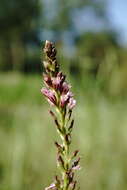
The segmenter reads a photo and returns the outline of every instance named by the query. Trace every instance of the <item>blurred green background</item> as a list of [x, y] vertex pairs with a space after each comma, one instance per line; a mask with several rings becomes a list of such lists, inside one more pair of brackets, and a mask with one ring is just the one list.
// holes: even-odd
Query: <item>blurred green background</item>
[[70, 82], [77, 101], [77, 105], [74, 111], [75, 121], [75, 126], [73, 134], [73, 138], [72, 151], [76, 148], [80, 149], [81, 161], [82, 170], [77, 175], [78, 180], [82, 190], [127, 190], [127, 82], [127, 29], [126, 12], [127, 4], [125, 0], [118, 1], [116, 0], [83, 0], [60, 0], [1, 0], [0, 3], [0, 151], [0, 190], [32, 190], [43, 189], [51, 183], [53, 176], [57, 173], [54, 142], [57, 138], [57, 136], [53, 122], [48, 113], [49, 106], [40, 92], [42, 85], [42, 74], [43, 68], [41, 63], [42, 55], [42, 48], [46, 39], [55, 42], [58, 52], [58, 59], [62, 69]]

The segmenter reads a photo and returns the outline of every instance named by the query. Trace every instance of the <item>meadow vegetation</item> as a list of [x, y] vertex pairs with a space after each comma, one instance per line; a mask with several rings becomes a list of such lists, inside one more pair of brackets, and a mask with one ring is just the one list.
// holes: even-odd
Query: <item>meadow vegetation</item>
[[[51, 182], [52, 177], [56, 174], [55, 155], [54, 141], [57, 137], [52, 120], [49, 116], [47, 108], [47, 103], [42, 96], [40, 92], [42, 79], [40, 75], [25, 75], [18, 73], [1, 73], [0, 76], [0, 151], [0, 190], [19, 190], [44, 189], [45, 186]], [[126, 163], [127, 153], [127, 102], [125, 98], [123, 99], [109, 98], [100, 91], [99, 83], [93, 85], [93, 79], [84, 78], [85, 83], [83, 84], [82, 79], [74, 78], [70, 75], [69, 79], [71, 82], [73, 87], [73, 91], [77, 100], [77, 105], [74, 111], [75, 119], [75, 126], [73, 134], [73, 146], [80, 148], [82, 170], [78, 174], [79, 182], [82, 190], [103, 190], [123, 190], [127, 189], [127, 161]]]

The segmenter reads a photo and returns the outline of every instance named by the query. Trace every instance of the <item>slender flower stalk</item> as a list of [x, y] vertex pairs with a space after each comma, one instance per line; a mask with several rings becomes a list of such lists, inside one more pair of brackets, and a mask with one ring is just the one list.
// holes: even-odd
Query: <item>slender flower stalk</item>
[[70, 151], [71, 137], [74, 121], [74, 119], [72, 119], [72, 111], [76, 103], [76, 101], [73, 97], [73, 95], [71, 91], [70, 92], [71, 87], [66, 81], [66, 77], [60, 70], [60, 68], [56, 58], [56, 50], [52, 42], [46, 41], [45, 44], [44, 51], [46, 57], [44, 62], [43, 60], [43, 65], [45, 70], [43, 74], [43, 80], [45, 85], [46, 86], [41, 89], [41, 93], [45, 96], [50, 105], [53, 110], [54, 111], [50, 110], [49, 112], [53, 119], [58, 133], [61, 139], [61, 143], [55, 142], [55, 145], [57, 149], [57, 166], [60, 170], [61, 174], [61, 177], [55, 176], [54, 182], [48, 187], [44, 189], [46, 190], [75, 190], [76, 188], [77, 182], [74, 178], [75, 171], [80, 169], [79, 163], [80, 159], [80, 157], [76, 158], [79, 150], [75, 150], [71, 155]]

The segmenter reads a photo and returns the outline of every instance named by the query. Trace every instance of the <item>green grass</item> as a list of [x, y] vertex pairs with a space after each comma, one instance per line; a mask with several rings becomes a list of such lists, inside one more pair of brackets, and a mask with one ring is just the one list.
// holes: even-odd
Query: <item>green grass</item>
[[[0, 152], [0, 190], [25, 190], [38, 189], [42, 190], [52, 182], [52, 179], [57, 170], [55, 162], [55, 148], [53, 143], [57, 136], [53, 122], [48, 113], [48, 105], [40, 93], [40, 89], [42, 85], [41, 77], [36, 75], [30, 76], [24, 76], [20, 74], [13, 74], [9, 73], [0, 75]], [[74, 81], [72, 81], [74, 85], [74, 90], [77, 100], [77, 105], [74, 112], [75, 120], [75, 126], [73, 136], [73, 142], [72, 149], [76, 148], [80, 148], [82, 170], [77, 173], [81, 190], [127, 190], [127, 160], [126, 162], [127, 154], [127, 102], [122, 100], [114, 103], [105, 98], [94, 89], [92, 91], [86, 92], [86, 87], [82, 88]]]

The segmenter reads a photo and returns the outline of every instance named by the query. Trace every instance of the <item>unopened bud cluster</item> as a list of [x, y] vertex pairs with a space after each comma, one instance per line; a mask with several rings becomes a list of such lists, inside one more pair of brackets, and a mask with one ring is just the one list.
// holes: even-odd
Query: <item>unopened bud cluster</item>
[[61, 172], [61, 177], [55, 176], [54, 182], [48, 187], [44, 189], [46, 190], [75, 190], [76, 188], [77, 181], [74, 179], [74, 175], [75, 171], [80, 169], [79, 163], [80, 159], [81, 158], [76, 159], [78, 152], [78, 150], [74, 151], [71, 156], [70, 151], [71, 150], [69, 150], [71, 142], [71, 135], [73, 127], [74, 121], [74, 119], [71, 119], [72, 114], [72, 110], [75, 106], [76, 102], [71, 91], [70, 92], [71, 87], [66, 81], [66, 76], [61, 72], [58, 64], [56, 58], [56, 50], [52, 42], [46, 41], [44, 49], [44, 54], [45, 52], [46, 57], [45, 61], [43, 63], [45, 71], [43, 75], [43, 79], [45, 84], [45, 87], [41, 89], [42, 94], [46, 97], [47, 100], [54, 109], [54, 111], [50, 110], [50, 113], [54, 120], [58, 134], [60, 135], [61, 140], [61, 144], [55, 141], [55, 145], [57, 149], [57, 165]]

